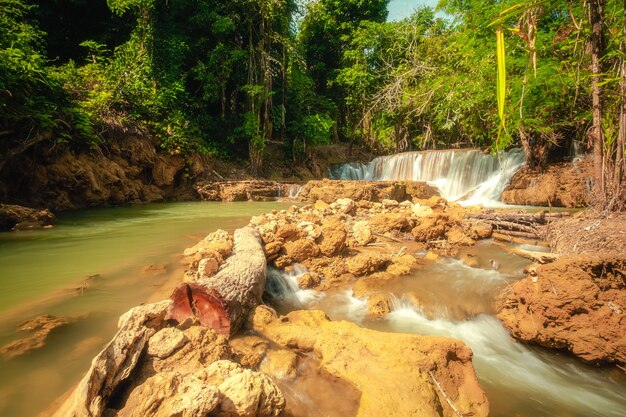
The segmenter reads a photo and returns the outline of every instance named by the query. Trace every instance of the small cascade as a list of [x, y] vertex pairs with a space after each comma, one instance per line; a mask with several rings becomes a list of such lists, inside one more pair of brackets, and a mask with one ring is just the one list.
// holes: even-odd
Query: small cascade
[[303, 266], [297, 263], [293, 265], [293, 270], [288, 272], [269, 267], [267, 273], [266, 293], [271, 297], [272, 301], [281, 307], [287, 310], [303, 308], [315, 301], [324, 297], [324, 293], [313, 290], [301, 289], [298, 284], [298, 278], [309, 271]]
[[498, 201], [510, 179], [525, 164], [522, 149], [514, 149], [494, 157], [479, 150], [454, 150], [411, 152], [379, 157], [366, 164], [351, 163], [333, 167], [330, 171], [330, 178], [346, 180], [402, 180], [425, 181], [437, 187], [444, 198], [469, 204], [483, 204]]
[[289, 187], [288, 199], [289, 198], [293, 199], [297, 198], [302, 190], [302, 186], [298, 184], [291, 184]]
[[296, 199], [299, 195], [302, 189], [302, 185], [298, 184], [283, 184], [279, 183], [277, 187], [277, 197], [281, 198]]

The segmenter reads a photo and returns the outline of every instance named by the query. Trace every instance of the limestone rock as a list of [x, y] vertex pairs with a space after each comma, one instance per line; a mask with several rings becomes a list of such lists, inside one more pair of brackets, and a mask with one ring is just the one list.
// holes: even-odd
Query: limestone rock
[[623, 254], [619, 256], [606, 256], [602, 257], [591, 255], [570, 256], [562, 257], [553, 263], [537, 266], [535, 276], [530, 276], [513, 284], [511, 291], [504, 292], [498, 300], [498, 317], [517, 339], [538, 344], [549, 348], [566, 349], [585, 361], [599, 364], [606, 363], [626, 364], [626, 317], [623, 310], [626, 305], [626, 258]]
[[15, 228], [17, 230], [38, 229], [50, 226], [54, 223], [55, 217], [48, 209], [37, 209], [16, 205], [0, 204], [0, 231], [5, 230], [10, 230]]
[[361, 276], [375, 272], [385, 267], [390, 261], [388, 257], [386, 256], [375, 254], [363, 253], [348, 259], [346, 262], [349, 272], [357, 276]]
[[168, 357], [178, 349], [188, 342], [188, 340], [182, 331], [174, 327], [168, 327], [160, 330], [149, 339], [147, 352], [151, 356], [163, 359]]
[[448, 217], [444, 215], [438, 215], [436, 216], [422, 218], [420, 222], [411, 232], [415, 240], [421, 242], [426, 242], [443, 238], [446, 232], [450, 227], [450, 221]]
[[296, 311], [254, 329], [276, 344], [307, 352], [312, 351], [320, 358], [322, 369], [334, 376], [350, 383], [361, 392], [357, 417], [406, 416], [435, 417], [455, 415], [436, 387], [433, 378], [434, 376], [462, 414], [483, 417], [488, 415], [488, 401], [477, 381], [471, 361], [472, 352], [464, 343], [448, 338], [378, 332], [360, 327], [347, 321], [331, 322], [322, 311]]
[[425, 206], [418, 203], [415, 203], [412, 207], [411, 209], [414, 216], [418, 218], [431, 216], [434, 212], [430, 206]]
[[392, 300], [390, 295], [385, 293], [380, 293], [368, 297], [367, 304], [368, 314], [374, 317], [383, 317], [389, 313], [392, 309]]
[[369, 223], [366, 221], [358, 221], [352, 226], [353, 238], [356, 243], [361, 246], [364, 246], [371, 242], [373, 238], [372, 232]]
[[293, 351], [284, 349], [276, 350], [273, 349], [268, 351], [266, 356], [260, 366], [259, 370], [262, 372], [275, 378], [293, 380], [296, 376], [297, 356]]
[[232, 376], [219, 385], [221, 401], [220, 406], [220, 416], [229, 417], [277, 417], [285, 407], [285, 400], [282, 394], [268, 376], [248, 370], [244, 370]]
[[321, 281], [321, 277], [317, 273], [313, 272], [307, 272], [298, 277], [298, 286], [302, 289], [308, 289], [313, 288], [319, 285]]
[[302, 229], [295, 225], [291, 224], [285, 224], [278, 227], [278, 228], [275, 234], [275, 239], [279, 239], [285, 242], [289, 242], [299, 240], [307, 237], [307, 233]]
[[22, 332], [32, 332], [31, 335], [7, 344], [0, 348], [0, 357], [10, 359], [18, 357], [44, 347], [49, 336], [53, 332], [57, 329], [73, 322], [74, 319], [59, 317], [48, 315], [41, 315], [26, 321], [18, 325], [18, 330]]
[[[334, 202], [337, 212], [342, 214], [351, 215], [355, 213], [356, 207], [356, 203], [352, 199], [348, 198], [339, 198]], [[332, 209], [332, 203], [331, 206]]]
[[369, 219], [369, 224], [372, 232], [377, 233], [383, 234], [392, 231], [406, 231], [409, 226], [406, 215], [398, 214], [378, 214]]
[[449, 243], [468, 246], [477, 243], [472, 238], [466, 235], [460, 226], [455, 225], [446, 232], [446, 237]]
[[285, 243], [284, 247], [285, 255], [293, 262], [302, 262], [307, 259], [315, 257], [320, 253], [320, 249], [317, 244], [307, 239], [302, 239], [291, 242]]
[[477, 240], [482, 239], [486, 239], [490, 238], [493, 232], [493, 226], [486, 222], [478, 220], [474, 220], [470, 221], [464, 221], [464, 228], [467, 235], [472, 238]]
[[319, 243], [319, 248], [322, 254], [329, 257], [337, 255], [345, 249], [347, 236], [347, 232], [343, 223], [337, 220], [329, 220], [322, 225], [322, 234]]
[[238, 363], [247, 368], [254, 369], [258, 368], [258, 367], [265, 356], [269, 346], [269, 342], [257, 336], [249, 335], [232, 338], [229, 342], [229, 344], [233, 352]]

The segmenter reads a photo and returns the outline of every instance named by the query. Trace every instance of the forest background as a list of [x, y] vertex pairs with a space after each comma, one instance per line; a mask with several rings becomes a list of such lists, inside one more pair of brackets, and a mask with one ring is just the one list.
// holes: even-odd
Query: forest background
[[388, 22], [388, 0], [101, 0], [0, 0], [0, 171], [5, 162], [40, 143], [63, 143], [78, 149], [100, 148], [112, 137], [136, 132], [153, 137], [164, 152], [185, 155], [196, 151], [225, 158], [247, 159], [251, 173], [262, 174], [265, 166], [264, 151], [269, 143], [282, 144], [285, 158], [297, 163], [305, 157], [307, 147], [334, 142], [357, 143], [380, 153], [426, 149], [489, 147], [495, 152], [513, 146], [523, 146], [529, 166], [540, 171], [547, 162], [570, 154], [573, 147], [593, 149], [595, 202], [606, 208], [624, 207], [624, 140], [626, 129], [626, 68], [625, 62], [626, 1], [606, 0], [562, 1], [511, 1], [441, 0], [436, 8], [420, 7], [404, 20]]

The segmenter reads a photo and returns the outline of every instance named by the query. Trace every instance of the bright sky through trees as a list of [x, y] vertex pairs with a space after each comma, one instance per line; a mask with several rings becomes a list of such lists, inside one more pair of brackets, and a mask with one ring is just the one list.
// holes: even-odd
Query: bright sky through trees
[[391, 0], [388, 6], [388, 21], [397, 21], [409, 16], [417, 6], [429, 6], [434, 8], [437, 4], [437, 0]]

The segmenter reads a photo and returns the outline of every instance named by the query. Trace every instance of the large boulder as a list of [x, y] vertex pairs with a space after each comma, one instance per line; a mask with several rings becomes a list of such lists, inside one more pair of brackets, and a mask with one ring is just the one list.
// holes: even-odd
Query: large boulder
[[346, 321], [336, 322], [330, 321], [322, 311], [295, 311], [284, 317], [276, 318], [267, 312], [267, 307], [258, 307], [252, 319], [254, 330], [274, 343], [304, 352], [313, 352], [320, 360], [321, 367], [331, 375], [351, 384], [361, 392], [357, 413], [357, 417], [417, 416], [424, 417], [456, 416], [448, 400], [464, 415], [487, 416], [489, 407], [485, 394], [478, 384], [471, 361], [472, 351], [462, 342], [447, 338], [379, 332], [362, 328]]
[[536, 275], [532, 275], [515, 283], [501, 295], [498, 301], [498, 317], [515, 338], [527, 342], [551, 348], [568, 350], [585, 361], [598, 364], [607, 363], [626, 364], [626, 314], [624, 310], [626, 305], [626, 258], [623, 253], [620, 257], [586, 255], [563, 257], [553, 263], [536, 267]]
[[48, 209], [37, 209], [16, 205], [0, 204], [0, 231], [14, 229], [18, 230], [43, 228], [51, 225], [55, 222], [55, 217]]
[[385, 199], [400, 201], [411, 200], [412, 198], [427, 199], [439, 193], [432, 187], [423, 182], [405, 181], [342, 181], [325, 179], [320, 181], [320, 180], [309, 181], [302, 189], [299, 195], [300, 199], [311, 202], [321, 201], [330, 204], [341, 198], [347, 198], [353, 201], [367, 200], [370, 201], [381, 201]]

